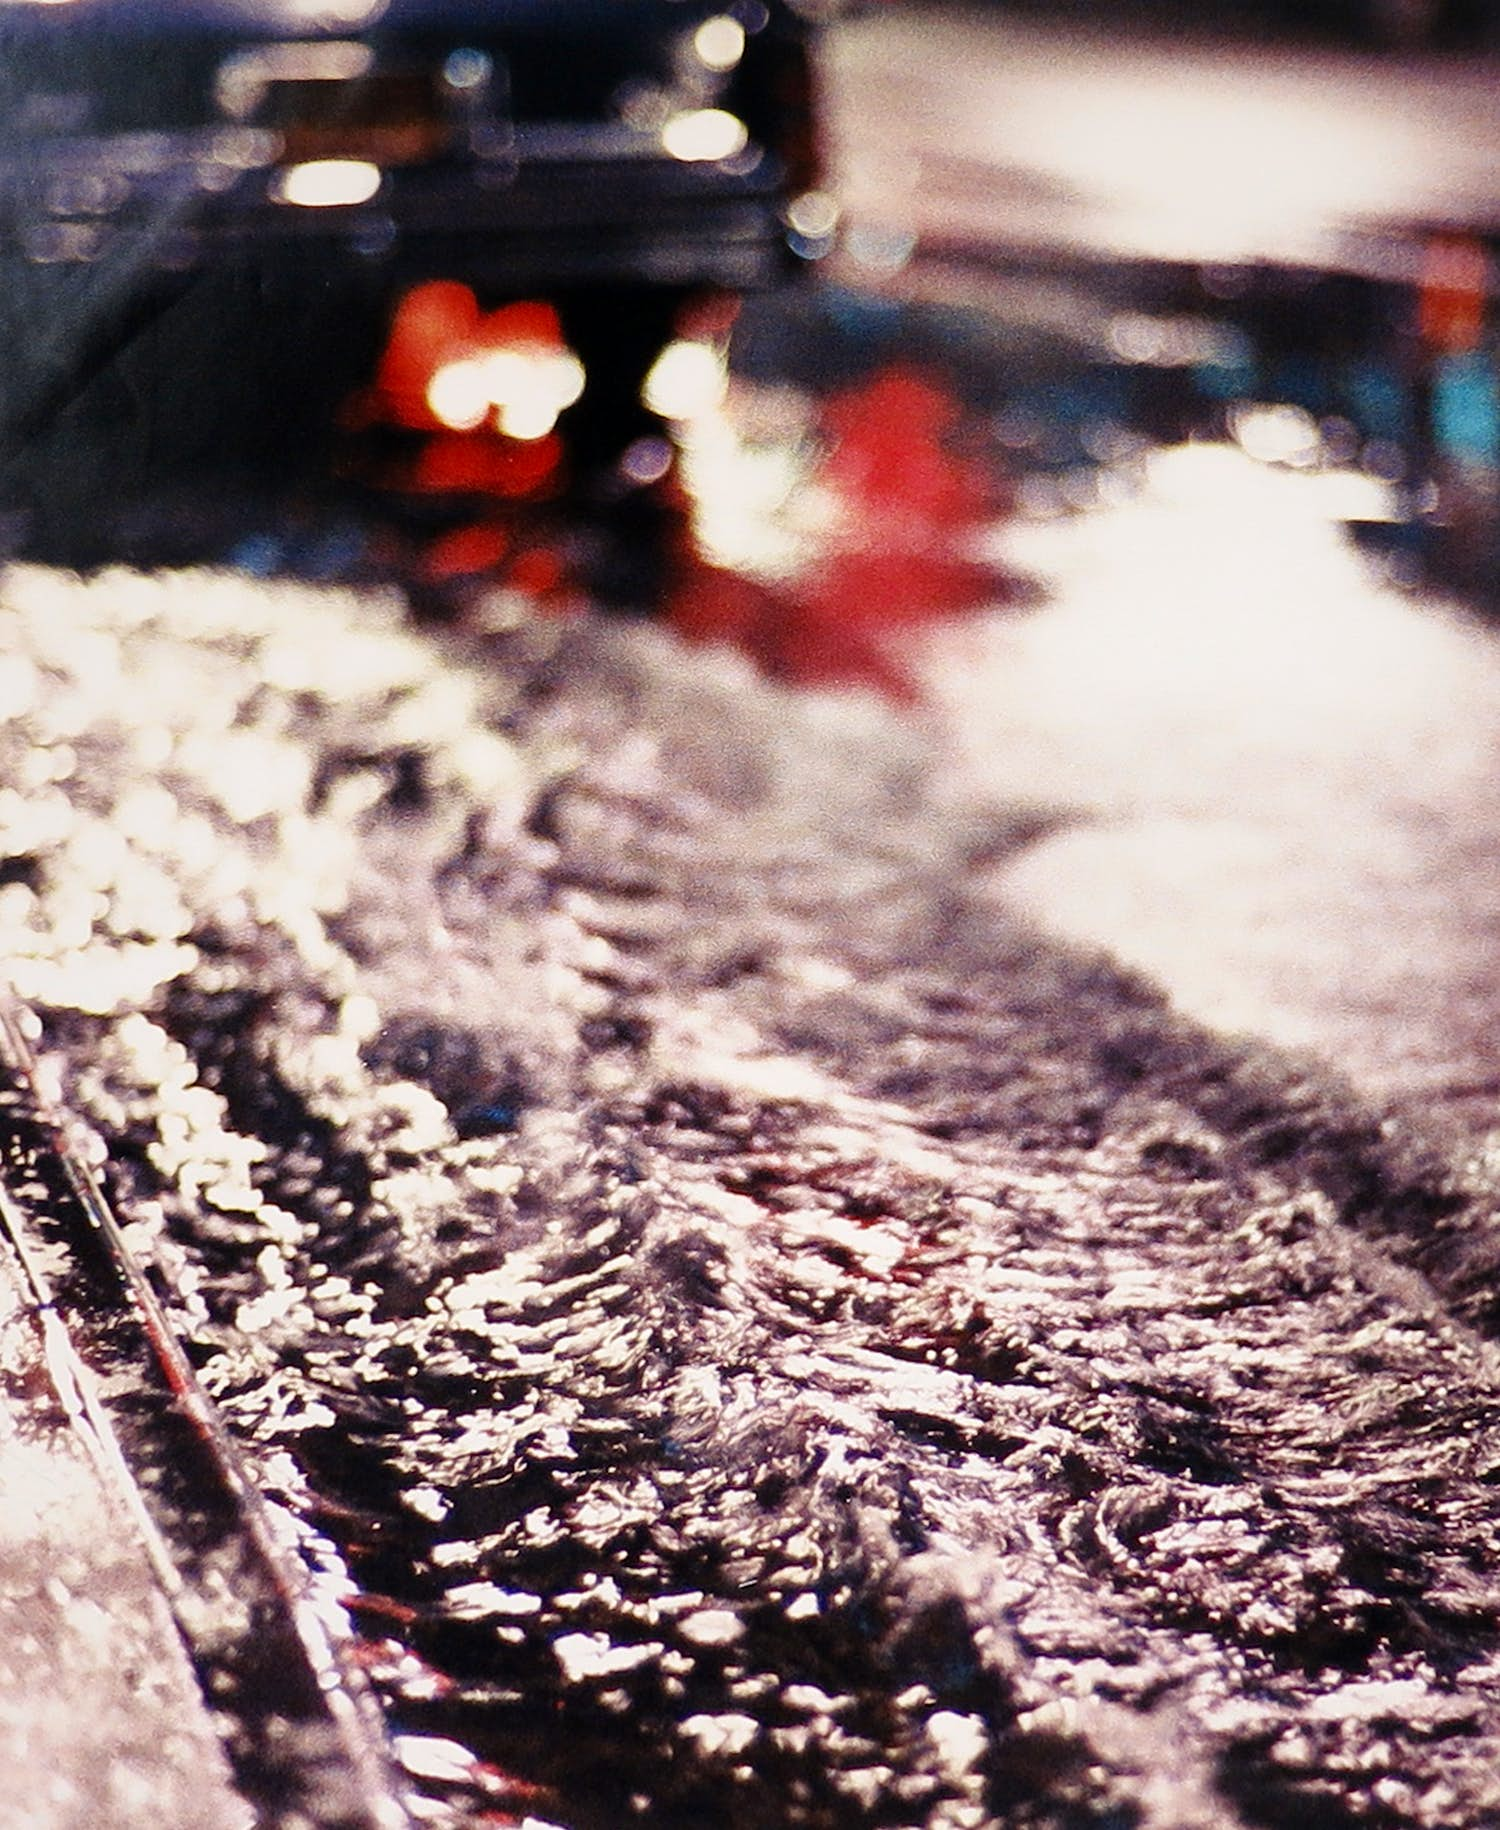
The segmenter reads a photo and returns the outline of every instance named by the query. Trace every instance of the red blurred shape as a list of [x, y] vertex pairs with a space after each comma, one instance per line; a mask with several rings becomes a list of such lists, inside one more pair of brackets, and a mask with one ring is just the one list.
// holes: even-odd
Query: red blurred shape
[[943, 385], [908, 367], [889, 368], [827, 402], [822, 418], [828, 446], [814, 486], [832, 492], [837, 502], [833, 531], [788, 582], [769, 587], [698, 563], [685, 566], [669, 610], [670, 621], [688, 640], [732, 642], [751, 653], [772, 675], [810, 685], [868, 685], [902, 702], [915, 698], [915, 683], [900, 657], [899, 631], [917, 624], [972, 612], [1012, 594], [1013, 583], [1003, 571], [966, 555], [967, 538], [1004, 508], [1004, 494], [994, 471], [956, 448], [964, 428], [964, 411]]
[[831, 444], [821, 480], [843, 493], [851, 505], [875, 514], [885, 527], [908, 538], [930, 539], [937, 530], [972, 524], [993, 502], [993, 484], [972, 462], [954, 454], [948, 443], [961, 427], [962, 410], [947, 389], [914, 370], [899, 367], [877, 372], [869, 381], [830, 400], [823, 421]]
[[453, 529], [435, 538], [423, 556], [423, 569], [432, 579], [451, 579], [475, 576], [498, 568], [512, 545], [508, 530], [493, 523], [476, 523]]
[[482, 314], [473, 289], [457, 281], [432, 281], [416, 286], [402, 296], [393, 315], [391, 329], [376, 372], [374, 400], [361, 403], [370, 416], [409, 430], [438, 432], [445, 429], [428, 404], [428, 389], [438, 370], [455, 361], [517, 348], [551, 351], [566, 349], [557, 310], [545, 301], [517, 301]]
[[376, 385], [387, 419], [412, 430], [435, 430], [440, 425], [427, 403], [427, 389], [438, 368], [470, 347], [480, 335], [481, 314], [473, 289], [457, 281], [434, 281], [415, 287], [401, 298], [394, 313], [391, 332], [377, 370]]
[[410, 472], [409, 487], [415, 492], [433, 494], [473, 494], [515, 498], [539, 494], [555, 479], [563, 462], [562, 441], [554, 434], [534, 441], [509, 441], [481, 432], [435, 432], [423, 445]]
[[475, 341], [485, 350], [520, 345], [539, 346], [561, 349], [565, 346], [558, 314], [554, 307], [543, 301], [520, 301], [503, 306], [483, 317], [480, 323]]
[[513, 588], [537, 598], [542, 598], [560, 589], [567, 581], [567, 568], [561, 555], [550, 547], [538, 546], [519, 553], [507, 572], [507, 581]]
[[761, 658], [772, 675], [798, 684], [816, 687], [867, 686], [898, 703], [913, 703], [920, 696], [910, 670], [902, 664], [896, 644], [874, 638], [868, 629], [850, 621], [836, 606], [832, 615], [807, 600], [792, 599], [784, 607], [784, 615], [764, 633]]
[[1420, 286], [1419, 320], [1422, 337], [1429, 347], [1450, 354], [1465, 354], [1478, 348], [1484, 338], [1489, 297], [1493, 281], [1490, 255], [1479, 237], [1454, 231], [1434, 235], [1424, 248]]
[[668, 607], [668, 619], [676, 631], [690, 642], [738, 646], [767, 663], [768, 657], [763, 651], [767, 627], [780, 619], [783, 609], [772, 589], [744, 575], [702, 562], [690, 544], [674, 572], [673, 588]]

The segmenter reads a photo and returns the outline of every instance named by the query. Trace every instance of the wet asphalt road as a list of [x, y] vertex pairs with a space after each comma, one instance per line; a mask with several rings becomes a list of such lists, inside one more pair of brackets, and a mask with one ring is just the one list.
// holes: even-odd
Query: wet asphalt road
[[[1140, 494], [1000, 535], [997, 550], [1043, 577], [1052, 600], [1043, 613], [962, 630], [933, 642], [929, 676], [977, 780], [1062, 810], [1064, 828], [1006, 876], [1003, 889], [1049, 928], [1103, 945], [1150, 973], [1204, 1021], [1321, 1054], [1382, 1100], [1456, 1124], [1482, 1149], [1496, 1092], [1495, 1015], [1500, 994], [1494, 805], [1500, 653], [1493, 623], [1455, 599], [1394, 590], [1353, 548], [1344, 524], [1352, 479], [1257, 465], [1231, 445], [1153, 459]], [[1434, 224], [1489, 228], [1500, 214], [1500, 143], [1493, 104], [1500, 68], [1491, 50], [1386, 55], [1327, 43], [1231, 43], [1182, 31], [1126, 36], [1106, 23], [1087, 31], [1042, 17], [932, 8], [867, 19], [835, 39], [829, 75], [847, 190], [857, 222], [917, 240], [909, 290], [937, 271], [942, 297], [955, 297], [950, 258], [973, 264], [978, 298], [1002, 298], [1015, 250], [1108, 261], [1255, 262], [1393, 274], [1417, 270], [1423, 236]], [[1056, 321], [1088, 340], [1090, 293], [1055, 293]], [[1095, 296], [1094, 337], [1109, 336], [1108, 283]]]
[[1452, 603], [1383, 585], [1330, 517], [1316, 478], [1267, 471], [1231, 448], [1199, 448], [1154, 459], [1140, 497], [1073, 522], [1017, 531], [1005, 548], [1041, 571], [1055, 595], [1042, 615], [972, 627], [933, 639], [932, 676], [975, 779], [1058, 810], [1058, 830], [997, 879], [997, 890], [1052, 931], [1104, 946], [1166, 987], [1181, 1006], [1214, 1027], [1313, 1052], [1393, 1110], [1421, 1123], [1450, 1124], [1482, 1151], [1495, 1127], [1500, 969], [1496, 794], [1500, 651], [1493, 625]]
[[844, 1830], [1150, 1824], [1169, 1830], [1288, 1830], [1319, 1815], [1441, 1830], [1493, 1821], [1500, 1565], [1490, 1496], [1500, 1456], [1493, 1178], [1460, 1176], [1418, 1131], [1393, 1131], [1330, 1071], [1206, 1030], [1107, 955], [1067, 946], [994, 898], [994, 878], [1050, 842], [1037, 808], [977, 791], [939, 717], [769, 687], [735, 656], [701, 656], [648, 629], [537, 625], [434, 641], [402, 627], [397, 604], [218, 577], [66, 579], [14, 572], [0, 601], [12, 671], [5, 840], [31, 867], [0, 901], [16, 984], [39, 1014], [38, 1051], [204, 1386], [326, 1596], [341, 1603], [425, 1822]]
[[[1323, 475], [1266, 466], [1227, 444], [1136, 456], [1087, 500], [999, 521], [985, 550], [1042, 591], [943, 626], [887, 632], [925, 703], [904, 733], [859, 709], [784, 704], [723, 664], [589, 648], [393, 656], [344, 604], [145, 592], [58, 599], [34, 576], [13, 589], [9, 841], [19, 859], [55, 844], [59, 866], [7, 883], [8, 939], [67, 1095], [117, 1155], [114, 1194], [250, 1453], [364, 1572], [364, 1646], [438, 1821], [831, 1823], [1474, 1824], [1492, 1821], [1494, 1548], [1485, 1510], [1495, 1406], [1489, 1232], [1495, 1201], [1497, 635], [1461, 605], [1384, 581], [1348, 544]], [[1020, 27], [896, 13], [834, 41], [835, 106], [879, 129], [873, 179], [848, 175], [878, 265], [914, 226], [940, 253], [1046, 240], [1186, 260], [1371, 253], [1368, 223], [1488, 213], [1488, 125], [1451, 141], [1494, 73], [1449, 63], [1416, 74], [1299, 52], [1214, 109], [1264, 147], [1267, 117], [1300, 178], [1297, 124], [1330, 130], [1327, 192], [1168, 222], [1182, 156], [1121, 164], [1141, 101], [1201, 137], [1204, 72], [1250, 82], [1243, 59], [1134, 51], [1122, 89], [1118, 49]], [[178, 1711], [187, 1676], [142, 1647], [130, 1597], [151, 1585], [105, 1506], [110, 1545], [37, 1578], [30, 1515], [15, 1511], [9, 1588], [25, 1647], [70, 1642], [65, 1708], [9, 1718], [28, 1759], [58, 1745], [83, 1694], [115, 1749]], [[236, 1821], [185, 1790], [201, 1744], [184, 1735], [55, 1786], [48, 1823]], [[83, 1536], [64, 1436], [38, 1476], [42, 1417], [5, 1458]], [[255, 683], [258, 669], [303, 698], [300, 728]], [[1440, 128], [1462, 155], [1438, 174], [1418, 156]], [[1109, 131], [1095, 144], [1065, 128], [1073, 108]], [[479, 1698], [443, 1717], [453, 1673]], [[207, 738], [235, 726], [239, 770]], [[943, 108], [910, 105], [938, 71]], [[922, 257], [889, 285], [921, 294]], [[1465, 1244], [1434, 1250], [1434, 1214]]]

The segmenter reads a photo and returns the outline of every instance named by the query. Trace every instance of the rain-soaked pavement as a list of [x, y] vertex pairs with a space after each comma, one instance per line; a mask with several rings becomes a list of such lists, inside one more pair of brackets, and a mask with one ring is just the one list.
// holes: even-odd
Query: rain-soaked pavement
[[1178, 1004], [1211, 1024], [1321, 1053], [1396, 1110], [1463, 1122], [1482, 1141], [1493, 1126], [1496, 940], [1494, 779], [1500, 682], [1493, 626], [1455, 605], [1383, 585], [1330, 516], [1320, 478], [1268, 471], [1234, 449], [1203, 445], [1151, 458], [1139, 494], [1081, 519], [1014, 531], [1004, 549], [1048, 578], [1052, 599], [1045, 617], [979, 625], [933, 640], [928, 664], [969, 764], [998, 790], [1058, 809], [1059, 828], [996, 884], [1050, 930], [1106, 946], [1168, 987]]
[[[40, 1084], [144, 1283], [80, 1386], [57, 1332], [91, 1343], [80, 1269], [114, 1263], [94, 1197], [31, 1214], [11, 1156], [12, 1421], [2, 1440], [9, 1652], [0, 1720], [26, 1782], [20, 1825], [244, 1823], [300, 1824], [1065, 1827], [1487, 1826], [1500, 1817], [1500, 1361], [1496, 1361], [1495, 770], [1500, 654], [1486, 591], [1495, 465], [1486, 239], [1468, 152], [1334, 272], [1330, 220], [1370, 222], [1366, 180], [1230, 248], [1150, 235], [1085, 261], [1073, 211], [1136, 220], [1048, 157], [1040, 97], [1108, 91], [1094, 39], [895, 11], [833, 40], [835, 120], [868, 111], [877, 174], [822, 285], [740, 314], [727, 393], [702, 344], [679, 426], [682, 492], [656, 505], [662, 564], [627, 572], [656, 622], [584, 615], [607, 533], [501, 486], [454, 502], [384, 483], [123, 516], [121, 555], [210, 561], [211, 568], [89, 577], [18, 564], [0, 582], [0, 928]], [[1303, 49], [1266, 67], [1277, 123], [1330, 118], [1350, 146], [1416, 133], [1435, 92], [1467, 119], [1473, 68], [1431, 59], [1413, 85], [1382, 63]], [[986, 161], [1033, 160], [1030, 226], [912, 217], [953, 193], [887, 177], [930, 111], [872, 106], [914, 45], [946, 74], [948, 175], [975, 209]], [[325, 1693], [379, 1699], [399, 1783], [340, 1718], [358, 1793], [319, 1807], [293, 1696], [323, 1632]], [[219, 1464], [265, 1507], [242, 1545], [207, 1503], [147, 1474], [164, 1370]], [[232, 1679], [253, 1637], [296, 1626], [300, 1581], [317, 1630], [284, 1650], [288, 1694]], [[1121, 95], [1169, 112], [1182, 53], [1137, 51]], [[1015, 106], [968, 146], [965, 82], [990, 95], [1004, 72]], [[474, 448], [406, 443], [402, 477], [471, 463]], [[32, 1704], [27, 1663], [51, 1659], [52, 1689]]]

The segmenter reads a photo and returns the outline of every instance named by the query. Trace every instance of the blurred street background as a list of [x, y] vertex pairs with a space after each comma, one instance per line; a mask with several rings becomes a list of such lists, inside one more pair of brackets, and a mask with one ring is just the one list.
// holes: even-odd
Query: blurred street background
[[1143, 966], [1207, 1021], [1321, 1051], [1385, 1096], [1458, 1110], [1486, 1133], [1496, 1084], [1492, 1050], [1500, 911], [1492, 887], [1500, 445], [1494, 296], [1500, 199], [1500, 68], [1488, 15], [1429, 21], [1417, 43], [1356, 7], [1246, 12], [1231, 8], [893, 10], [845, 27], [830, 44], [829, 85], [850, 227], [841, 272], [888, 268], [872, 288], [887, 311], [948, 334], [959, 398], [981, 416], [1015, 486], [1015, 513], [986, 547], [1041, 587], [1042, 604], [935, 640], [924, 654], [978, 766], [1007, 788], [1085, 810], [1081, 824], [1029, 855], [1006, 885], [1043, 919]]

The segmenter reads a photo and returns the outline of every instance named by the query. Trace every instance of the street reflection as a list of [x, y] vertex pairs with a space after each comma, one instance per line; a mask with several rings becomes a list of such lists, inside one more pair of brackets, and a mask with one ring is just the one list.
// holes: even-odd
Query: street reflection
[[807, 412], [795, 438], [758, 451], [726, 415], [706, 416], [684, 428], [684, 477], [692, 509], [689, 532], [667, 599], [669, 620], [688, 639], [731, 642], [748, 651], [774, 676], [812, 685], [866, 684], [905, 700], [915, 689], [901, 659], [902, 640], [916, 625], [1003, 602], [1015, 592], [1012, 577], [979, 553], [975, 537], [1003, 509], [1004, 494], [996, 469], [961, 449], [965, 410], [937, 378], [908, 368], [884, 368]]
[[1134, 497], [1087, 517], [1010, 527], [1005, 553], [1046, 580], [1051, 596], [1046, 616], [928, 632], [920, 672], [972, 774], [998, 795], [1069, 812], [1054, 835], [1002, 870], [996, 887], [1048, 930], [1106, 948], [1159, 981], [1194, 1018], [1335, 1056], [1366, 1087], [1410, 1103], [1443, 1098], [1488, 1074], [1497, 1012], [1490, 982], [1498, 908], [1490, 859], [1499, 685], [1490, 631], [1476, 618], [1374, 581], [1329, 511], [1318, 474], [1265, 466], [1229, 445], [1196, 445], [1153, 456]]
[[[611, 500], [595, 528], [571, 498], [557, 514], [550, 504], [569, 480], [568, 411], [589, 386], [581, 364], [563, 342], [557, 312], [540, 302], [483, 313], [469, 288], [439, 281], [416, 288], [400, 301], [374, 381], [346, 410], [351, 468], [372, 479], [388, 507], [428, 500], [435, 508], [411, 558], [420, 585], [450, 594], [450, 610], [494, 625], [528, 606], [558, 615], [586, 611], [597, 595], [601, 548], [646, 541], [656, 548], [651, 601], [622, 607], [655, 610], [686, 640], [737, 645], [775, 677], [811, 685], [866, 685], [903, 700], [913, 689], [899, 652], [904, 630], [999, 602], [1014, 594], [1014, 580], [979, 551], [978, 537], [1011, 503], [1003, 462], [980, 416], [962, 403], [956, 379], [936, 366], [881, 362], [829, 392], [730, 376], [732, 312], [699, 311], [646, 374], [642, 404], [660, 420], [661, 435], [635, 438], [619, 457]], [[803, 345], [817, 325], [789, 324], [779, 334]]]

